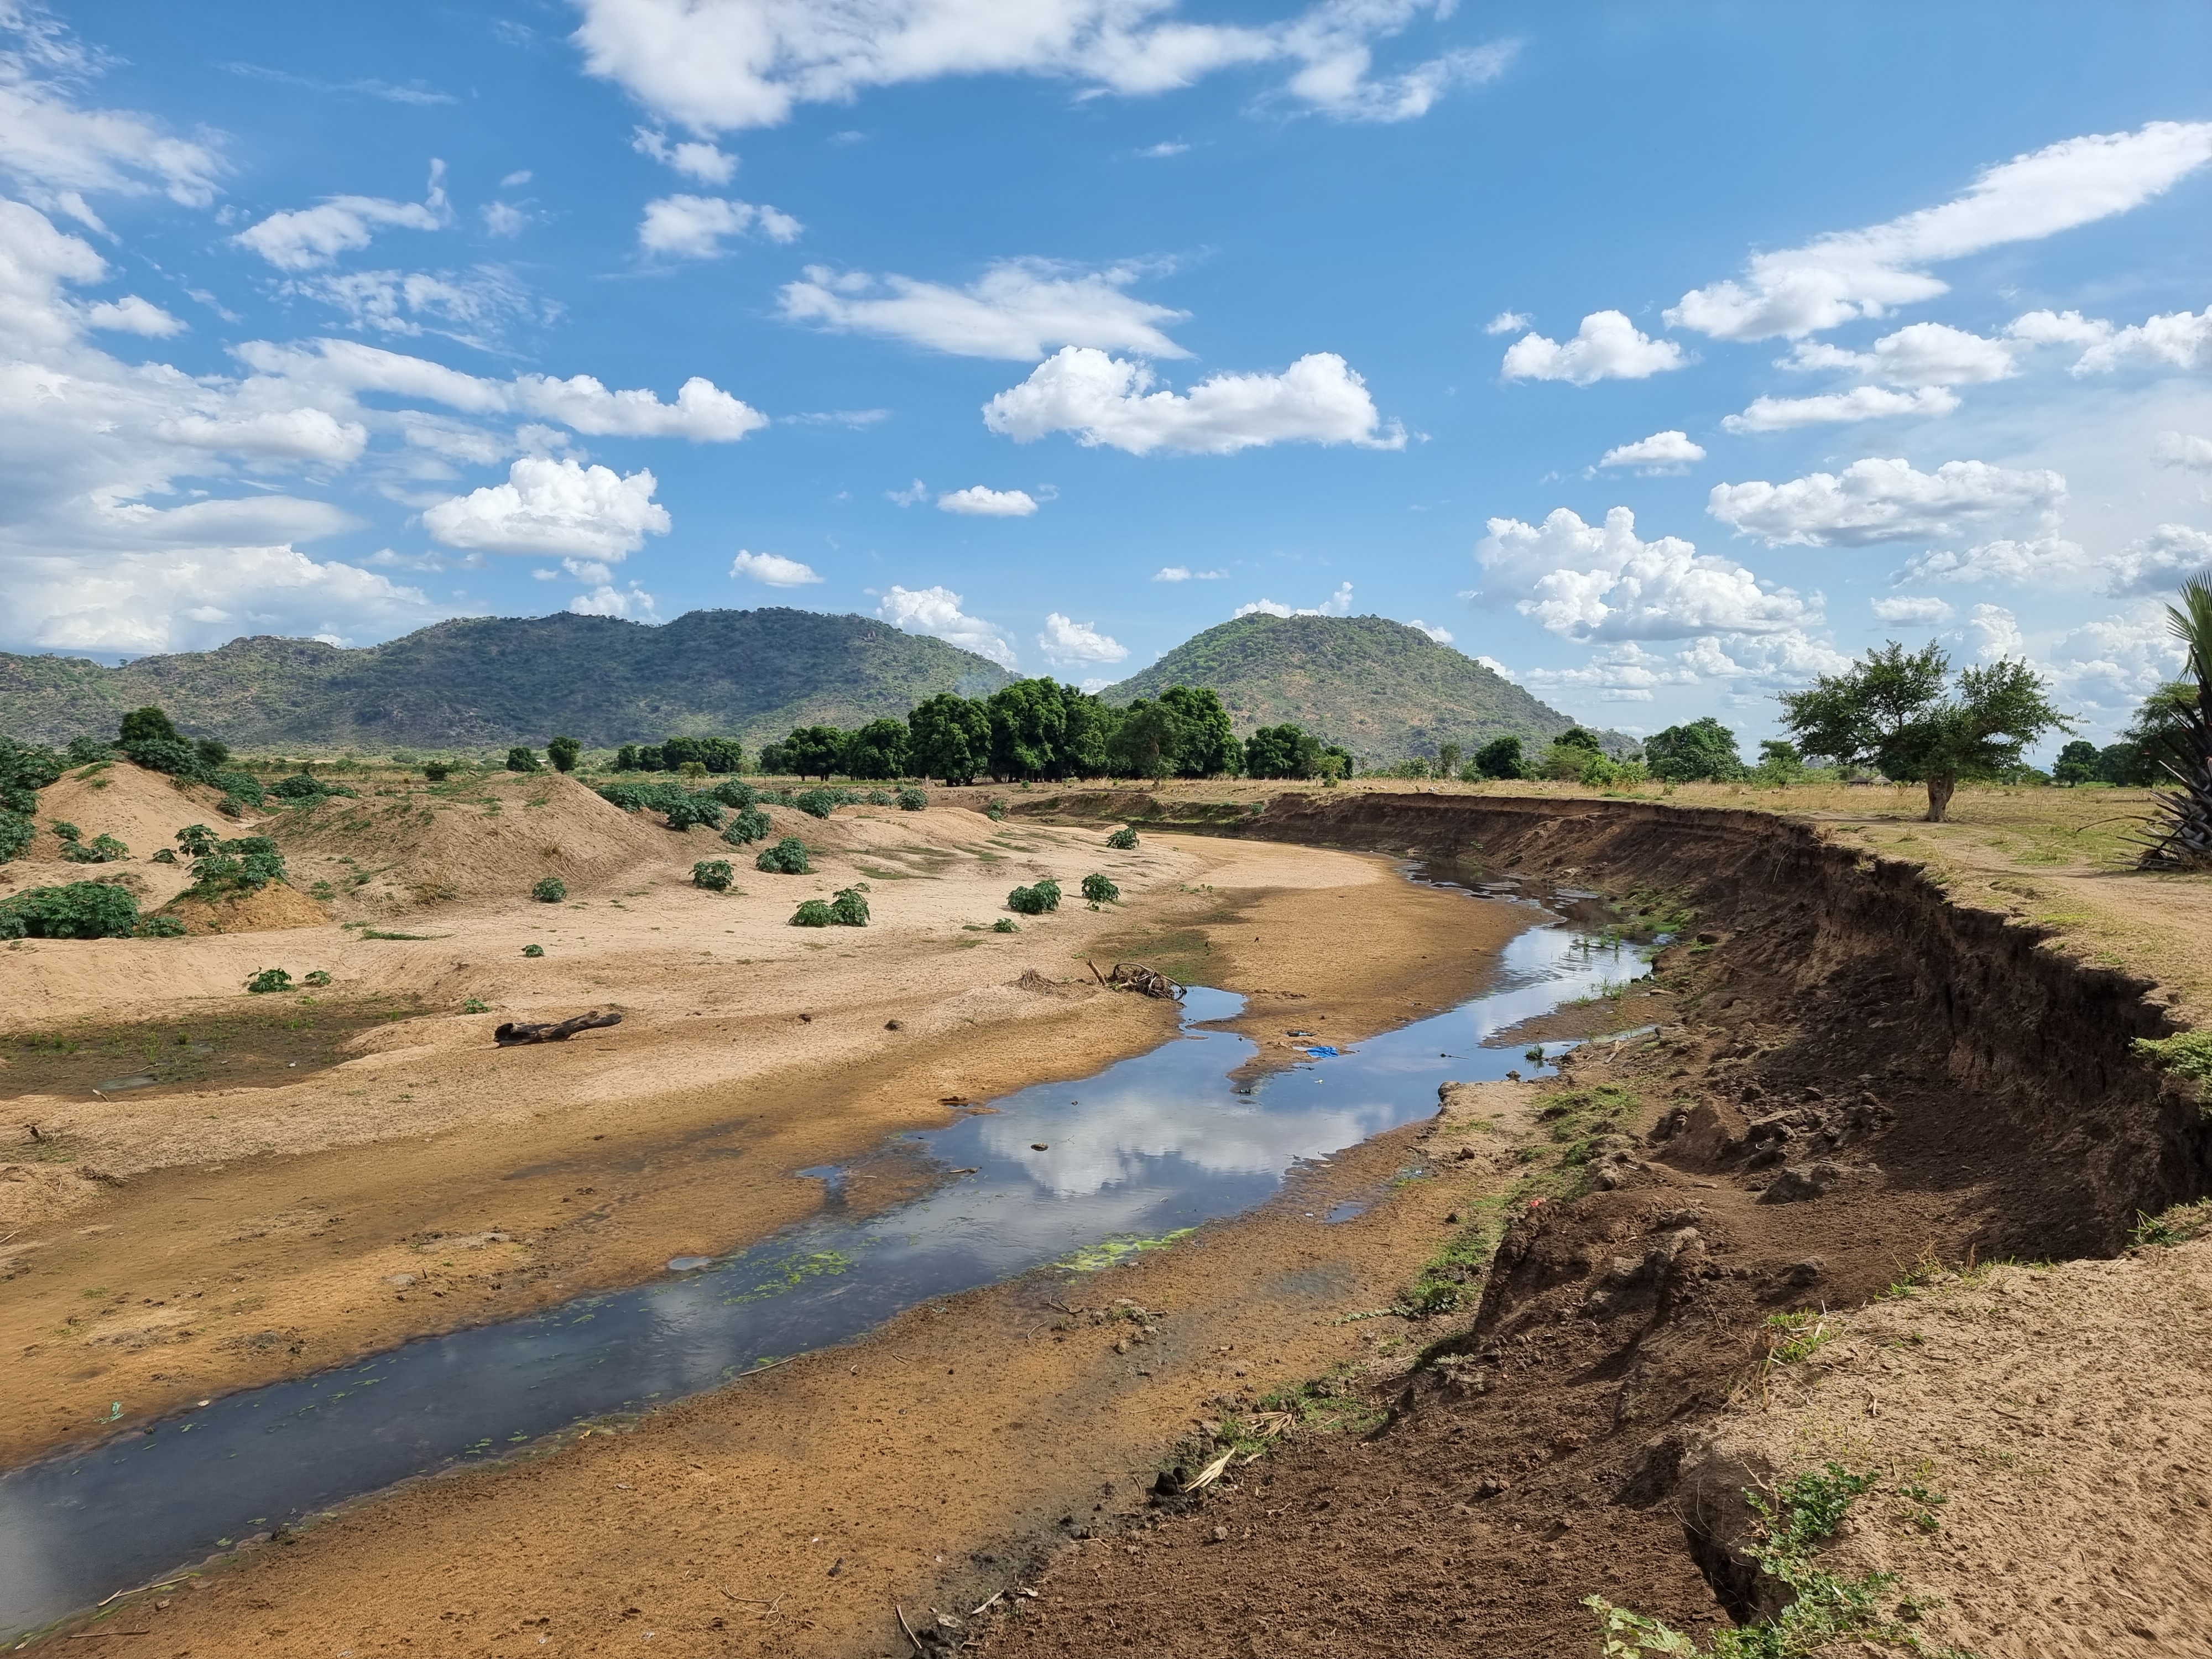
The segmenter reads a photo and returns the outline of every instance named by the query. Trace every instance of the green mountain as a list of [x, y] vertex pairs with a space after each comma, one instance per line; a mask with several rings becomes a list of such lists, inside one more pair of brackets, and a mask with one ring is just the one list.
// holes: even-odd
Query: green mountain
[[493, 749], [569, 733], [596, 747], [696, 732], [739, 735], [751, 746], [808, 722], [854, 726], [879, 716], [903, 717], [914, 702], [943, 690], [983, 696], [1013, 678], [981, 656], [866, 618], [779, 609], [691, 611], [662, 626], [576, 615], [452, 620], [377, 646], [348, 650], [307, 639], [243, 637], [211, 652], [148, 657], [113, 669], [82, 659], [0, 654], [0, 734], [54, 744], [79, 734], [112, 735], [120, 712], [148, 702], [163, 706], [186, 732], [246, 747]]
[[1212, 688], [1220, 697], [1242, 736], [1261, 726], [1293, 722], [1349, 750], [1363, 766], [1435, 756], [1443, 742], [1456, 742], [1469, 751], [1491, 738], [1509, 733], [1547, 742], [1575, 723], [1486, 665], [1415, 629], [1381, 617], [1273, 617], [1255, 613], [1200, 632], [1141, 672], [1104, 690], [1103, 700], [1121, 705], [1179, 684]]

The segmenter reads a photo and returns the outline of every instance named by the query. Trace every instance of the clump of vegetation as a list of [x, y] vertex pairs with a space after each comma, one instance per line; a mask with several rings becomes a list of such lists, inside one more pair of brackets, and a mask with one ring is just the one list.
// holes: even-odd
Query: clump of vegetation
[[1057, 909], [1062, 896], [1056, 880], [1048, 878], [1033, 885], [1016, 888], [1009, 893], [1006, 902], [1009, 908], [1019, 914], [1041, 915]]
[[1104, 843], [1108, 848], [1119, 851], [1134, 850], [1139, 845], [1138, 833], [1133, 826], [1125, 826], [1108, 836]]
[[315, 988], [328, 988], [333, 981], [333, 976], [328, 970], [318, 969], [308, 972], [303, 978], [301, 982], [305, 986]]
[[249, 994], [262, 994], [280, 993], [291, 990], [293, 981], [288, 971], [279, 968], [267, 968], [258, 972], [246, 981], [245, 988]]
[[149, 862], [173, 866], [179, 861], [176, 852], [173, 848], [161, 848], [149, 855]]
[[2185, 1079], [2200, 1083], [2212, 1081], [2212, 1030], [2185, 1031], [2168, 1037], [2134, 1039], [2130, 1047], [2132, 1053], [2156, 1066]]
[[797, 809], [819, 819], [828, 819], [839, 802], [836, 794], [826, 789], [806, 790], [796, 797], [793, 803]]
[[693, 883], [698, 888], [718, 892], [729, 890], [733, 880], [733, 867], [726, 860], [714, 860], [696, 861], [693, 868]]
[[1007, 809], [1006, 802], [1001, 798], [993, 798], [985, 805], [985, 815], [994, 822], [1003, 821]]
[[1019, 926], [1010, 917], [1000, 917], [992, 925], [991, 931], [1002, 934], [1012, 934], [1019, 933]]
[[521, 955], [526, 958], [542, 958], [545, 954], [543, 945], [533, 942], [522, 947]]
[[721, 840], [733, 847], [742, 847], [764, 839], [772, 832], [772, 823], [767, 813], [755, 808], [738, 811], [721, 832]]
[[2130, 1235], [2132, 1243], [2138, 1247], [2158, 1245], [2170, 1246], [2185, 1243], [2212, 1231], [2212, 1198], [2172, 1206], [2155, 1217], [2139, 1212]]
[[30, 817], [12, 812], [0, 812], [0, 864], [10, 861], [34, 839], [36, 824]]
[[491, 1006], [483, 1000], [471, 996], [463, 1002], [460, 1012], [465, 1014], [482, 1014], [491, 1011]]
[[812, 873], [806, 848], [798, 838], [787, 836], [759, 854], [756, 860], [756, 868], [765, 872], [793, 875], [801, 875]]
[[179, 849], [185, 856], [195, 859], [204, 858], [216, 851], [221, 839], [207, 826], [196, 823], [185, 826], [176, 832], [173, 838], [178, 842]]
[[80, 830], [74, 825], [58, 822], [52, 827], [63, 842], [62, 855], [66, 861], [87, 864], [100, 864], [126, 860], [130, 856], [129, 847], [111, 836], [102, 833], [88, 842], [82, 842]]
[[542, 771], [544, 768], [535, 750], [526, 745], [516, 745], [508, 750], [505, 763], [506, 770], [520, 774], [533, 774]]
[[1808, 1310], [1768, 1315], [1763, 1324], [1770, 1363], [1790, 1365], [1809, 1358], [1832, 1340], [1835, 1333], [1828, 1328], [1824, 1319]]
[[582, 744], [577, 738], [568, 736], [556, 736], [546, 744], [547, 758], [556, 771], [564, 774], [572, 773], [581, 757]]
[[432, 761], [425, 763], [422, 769], [425, 780], [433, 783], [445, 782], [451, 775], [452, 768], [448, 763], [441, 761]]
[[540, 902], [555, 903], [565, 901], [568, 894], [565, 883], [556, 876], [550, 876], [541, 879], [534, 884], [532, 890], [532, 897]]
[[721, 804], [708, 793], [677, 789], [659, 803], [665, 816], [667, 825], [672, 830], [684, 830], [696, 824], [718, 830], [721, 823], [723, 809]]
[[56, 886], [30, 889], [0, 902], [0, 939], [27, 937], [96, 939], [131, 937], [139, 921], [136, 900], [120, 887], [97, 882], [81, 882]]
[[143, 918], [133, 929], [133, 936], [139, 938], [171, 938], [185, 936], [188, 931], [184, 923], [174, 916], [158, 914]]
[[868, 890], [866, 883], [839, 890], [834, 896], [830, 907], [833, 921], [842, 926], [866, 927], [871, 919], [869, 907], [864, 895]]
[[286, 876], [285, 862], [274, 841], [267, 836], [252, 836], [216, 842], [198, 825], [187, 828], [203, 832], [185, 848], [188, 854], [194, 845], [209, 848], [196, 857], [191, 871], [194, 880], [187, 896], [210, 902], [222, 896], [249, 890], [258, 891]]
[[927, 809], [928, 799], [926, 792], [918, 787], [908, 787], [898, 790], [894, 798], [895, 803], [901, 811], [919, 811]]
[[281, 780], [266, 789], [265, 795], [307, 805], [319, 805], [323, 799], [332, 797], [357, 799], [357, 792], [347, 786], [331, 782], [304, 770], [299, 774]]
[[868, 790], [863, 798], [865, 804], [874, 806], [887, 806], [894, 804], [891, 792], [880, 788]]
[[1120, 901], [1120, 891], [1116, 884], [1103, 874], [1092, 873], [1085, 878], [1081, 885], [1082, 896], [1094, 906]]
[[749, 811], [756, 806], [760, 798], [759, 792], [750, 783], [741, 779], [731, 778], [719, 782], [708, 793], [726, 806], [741, 811]]
[[801, 902], [788, 924], [795, 927], [825, 927], [835, 924], [830, 906], [826, 902], [817, 899], [810, 899]]

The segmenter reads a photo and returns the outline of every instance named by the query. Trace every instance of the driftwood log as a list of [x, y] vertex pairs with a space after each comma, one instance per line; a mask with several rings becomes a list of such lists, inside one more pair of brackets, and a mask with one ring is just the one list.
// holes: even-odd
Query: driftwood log
[[1144, 964], [1117, 963], [1105, 981], [1112, 986], [1135, 990], [1149, 997], [1165, 1000], [1182, 1000], [1185, 988], [1158, 970]]
[[599, 1013], [596, 1010], [560, 1023], [502, 1023], [495, 1031], [495, 1042], [501, 1047], [565, 1041], [580, 1031], [618, 1024], [623, 1018], [619, 1012]]

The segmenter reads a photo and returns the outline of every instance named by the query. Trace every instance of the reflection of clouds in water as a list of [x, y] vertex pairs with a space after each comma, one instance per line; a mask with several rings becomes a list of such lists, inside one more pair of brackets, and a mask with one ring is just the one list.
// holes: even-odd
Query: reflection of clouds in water
[[1094, 1088], [1078, 1109], [1081, 1115], [1053, 1126], [1049, 1151], [1036, 1152], [1028, 1145], [1031, 1130], [995, 1120], [983, 1139], [988, 1152], [1020, 1164], [1040, 1187], [1061, 1196], [1096, 1193], [1115, 1183], [1141, 1182], [1157, 1161], [1177, 1158], [1209, 1174], [1274, 1175], [1297, 1158], [1334, 1150], [1372, 1133], [1367, 1125], [1382, 1108], [1283, 1110], [1218, 1098], [1202, 1118], [1193, 1120], [1190, 1099], [1146, 1086], [1102, 1097]]

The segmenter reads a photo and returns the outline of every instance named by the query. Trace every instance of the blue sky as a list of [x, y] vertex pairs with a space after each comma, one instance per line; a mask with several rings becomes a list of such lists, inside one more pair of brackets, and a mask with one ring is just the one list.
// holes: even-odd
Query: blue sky
[[2212, 12], [2201, 5], [1542, 6], [1111, 0], [614, 0], [349, 9], [121, 3], [61, 14], [0, 2], [0, 647], [120, 658], [274, 632], [367, 644], [448, 616], [575, 609], [661, 621], [696, 607], [780, 604], [884, 617], [1034, 672], [1103, 685], [1246, 606], [1378, 614], [1424, 625], [1583, 719], [1635, 732], [1713, 712], [1752, 738], [1772, 731], [1773, 696], [1885, 639], [1944, 638], [1960, 659], [2027, 655], [2100, 738], [2176, 660], [2160, 624], [2164, 594], [2212, 557]]

